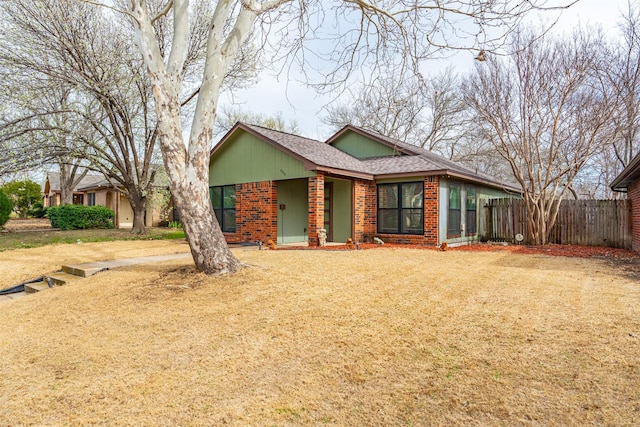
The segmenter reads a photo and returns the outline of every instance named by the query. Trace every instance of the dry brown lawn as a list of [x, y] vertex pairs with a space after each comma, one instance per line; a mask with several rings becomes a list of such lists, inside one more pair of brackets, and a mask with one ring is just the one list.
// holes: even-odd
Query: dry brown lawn
[[[232, 277], [209, 278], [193, 272], [189, 262], [151, 264], [111, 271], [44, 292], [0, 304], [0, 425], [225, 425], [248, 426], [327, 425], [365, 426], [456, 425], [640, 425], [640, 283], [608, 260], [492, 252], [434, 251], [388, 248], [363, 251], [237, 251], [248, 267]], [[38, 275], [68, 259], [83, 260], [186, 251], [184, 243], [145, 241], [66, 245], [2, 252], [1, 279]]]

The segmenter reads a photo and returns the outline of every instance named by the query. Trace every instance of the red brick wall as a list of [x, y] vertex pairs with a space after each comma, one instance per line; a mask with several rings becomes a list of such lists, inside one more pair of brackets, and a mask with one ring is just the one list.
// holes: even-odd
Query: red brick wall
[[438, 205], [438, 197], [439, 189], [437, 176], [424, 178], [424, 233], [420, 235], [382, 234], [377, 233], [377, 188], [376, 183], [364, 180], [355, 180], [353, 196], [354, 214], [354, 240], [361, 242], [371, 242], [374, 236], [381, 238], [384, 242], [404, 244], [438, 245], [438, 224], [439, 220]]
[[640, 180], [635, 180], [628, 188], [628, 192], [627, 196], [631, 204], [631, 215], [632, 249], [637, 252], [640, 252]]
[[265, 242], [271, 239], [276, 243], [277, 235], [277, 214], [278, 210], [277, 201], [277, 183], [273, 181], [258, 182], [241, 184], [236, 185], [236, 233], [225, 233], [226, 242], [253, 242], [257, 240]]
[[376, 202], [376, 184], [371, 181], [355, 179], [353, 183], [353, 236], [354, 242], [363, 242], [371, 239], [371, 237], [376, 231], [376, 211], [377, 207]]
[[309, 246], [319, 246], [318, 236], [318, 232], [324, 225], [324, 176], [323, 172], [317, 172], [317, 176], [308, 178], [308, 242]]
[[425, 177], [424, 186], [424, 203], [423, 207], [424, 211], [424, 244], [431, 245], [438, 245], [439, 217], [439, 179], [436, 175], [430, 177]]

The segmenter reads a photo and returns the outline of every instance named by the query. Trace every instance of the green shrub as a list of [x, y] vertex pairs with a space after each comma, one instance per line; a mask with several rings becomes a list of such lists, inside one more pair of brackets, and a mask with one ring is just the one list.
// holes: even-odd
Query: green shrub
[[33, 217], [34, 218], [44, 218], [46, 215], [47, 208], [43, 206], [42, 202], [37, 202], [33, 205], [33, 209], [29, 211], [29, 216]]
[[9, 219], [11, 213], [13, 209], [13, 205], [9, 199], [4, 192], [0, 188], [0, 228], [4, 227], [4, 226]]
[[47, 216], [51, 221], [52, 227], [65, 230], [78, 229], [105, 228], [114, 228], [114, 212], [106, 207], [100, 206], [68, 205], [64, 205], [47, 208]]

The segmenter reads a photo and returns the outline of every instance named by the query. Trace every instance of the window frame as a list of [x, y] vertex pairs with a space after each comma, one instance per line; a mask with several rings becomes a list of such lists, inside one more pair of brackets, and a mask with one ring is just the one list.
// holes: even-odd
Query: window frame
[[[376, 204], [377, 212], [377, 233], [380, 234], [420, 235], [424, 235], [424, 196], [425, 192], [424, 181], [406, 181], [408, 182], [388, 183], [377, 184]], [[407, 185], [415, 185], [420, 184], [422, 191], [422, 196], [420, 200], [420, 207], [403, 207], [403, 186]], [[380, 199], [381, 191], [381, 187], [395, 187], [396, 191], [396, 206], [392, 207], [381, 207]], [[381, 229], [381, 219], [385, 212], [396, 213], [396, 219], [397, 223], [394, 230], [385, 229]], [[419, 210], [420, 220], [420, 229], [405, 228], [402, 219], [410, 215], [414, 215], [418, 213]]]
[[[462, 207], [462, 184], [457, 182], [448, 182], [447, 207], [447, 238], [454, 238], [461, 237]], [[456, 209], [451, 207], [452, 195], [451, 187], [456, 187], [458, 196], [458, 208]], [[456, 213], [457, 221], [455, 222], [456, 227], [452, 227], [453, 222], [452, 219], [452, 214]]]
[[[478, 201], [476, 187], [468, 185], [466, 188], [465, 205], [465, 234], [469, 236], [477, 234], [477, 203]], [[473, 193], [473, 203], [472, 210], [470, 207], [470, 193]], [[473, 217], [471, 220], [470, 213], [473, 212]]]
[[[237, 219], [236, 212], [237, 196], [236, 185], [225, 185], [221, 186], [210, 186], [210, 200], [217, 220], [222, 231], [226, 233], [235, 233], [237, 229]], [[233, 188], [233, 206], [225, 206], [225, 199], [226, 190], [229, 190]], [[218, 202], [220, 207], [218, 209], [214, 201], [214, 195], [215, 189], [220, 189]], [[229, 214], [233, 214], [233, 223], [232, 225], [228, 223], [227, 218], [229, 218]]]
[[94, 192], [89, 192], [91, 193], [87, 193], [87, 206], [95, 206], [96, 204], [96, 193]]

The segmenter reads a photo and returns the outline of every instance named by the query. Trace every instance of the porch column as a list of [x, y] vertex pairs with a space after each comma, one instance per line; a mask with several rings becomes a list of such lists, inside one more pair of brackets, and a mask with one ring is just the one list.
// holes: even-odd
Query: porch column
[[308, 178], [308, 241], [309, 246], [319, 246], [318, 235], [319, 230], [324, 226], [324, 172], [317, 172], [317, 176]]
[[437, 176], [426, 176], [424, 182], [424, 203], [423, 207], [424, 211], [424, 244], [436, 245], [440, 244], [438, 235], [439, 225], [439, 179]]

